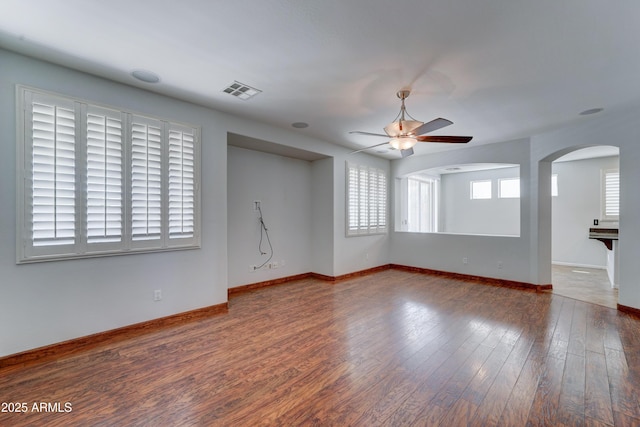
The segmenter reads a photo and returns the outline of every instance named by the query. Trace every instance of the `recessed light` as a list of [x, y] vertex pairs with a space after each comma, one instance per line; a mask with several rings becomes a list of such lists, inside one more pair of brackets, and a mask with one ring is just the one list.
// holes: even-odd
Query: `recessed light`
[[604, 110], [602, 109], [604, 108], [593, 108], [581, 112], [578, 114], [583, 115], [589, 115], [598, 113]]
[[148, 83], [157, 83], [161, 80], [160, 79], [158, 75], [150, 71], [144, 70], [135, 70], [131, 72], [131, 75], [135, 78], [141, 81]]
[[445, 170], [450, 171], [458, 171], [462, 169], [459, 167], [448, 167], [450, 168], [446, 168]]
[[309, 125], [308, 123], [304, 122], [295, 122], [290, 125], [293, 127], [299, 129], [303, 129], [308, 127]]

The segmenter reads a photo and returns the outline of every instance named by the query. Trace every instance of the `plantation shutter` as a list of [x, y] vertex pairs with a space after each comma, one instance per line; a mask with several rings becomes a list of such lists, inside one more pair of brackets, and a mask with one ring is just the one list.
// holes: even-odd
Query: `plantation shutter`
[[132, 124], [131, 139], [131, 230], [132, 240], [136, 241], [161, 239], [162, 221], [162, 125], [160, 121], [134, 115]]
[[347, 172], [348, 177], [347, 182], [347, 195], [348, 203], [347, 210], [348, 208], [347, 221], [347, 234], [356, 234], [358, 230], [358, 217], [359, 219], [358, 210], [359, 203], [358, 192], [359, 189], [358, 184], [359, 182], [358, 177], [359, 175], [357, 166], [348, 163]]
[[382, 170], [362, 165], [347, 163], [347, 235], [382, 233], [386, 231], [386, 209], [387, 191], [386, 174]]
[[358, 231], [368, 232], [369, 224], [369, 176], [367, 172], [367, 168], [363, 166], [357, 166], [358, 176]]
[[121, 242], [123, 237], [123, 128], [121, 116], [119, 112], [94, 107], [90, 107], [87, 114], [87, 133], [86, 206], [87, 243]]
[[169, 172], [168, 176], [169, 186], [169, 239], [186, 238], [194, 237], [195, 215], [195, 137], [193, 129], [185, 129], [171, 123], [169, 133]]
[[76, 207], [75, 198], [76, 194], [75, 173], [76, 155], [75, 132], [76, 120], [74, 102], [33, 94], [29, 114], [31, 125], [30, 132], [32, 137], [30, 170], [31, 174], [31, 242], [32, 247], [74, 244], [76, 240]]
[[619, 171], [615, 170], [608, 170], [604, 172], [604, 219], [619, 219]]
[[375, 170], [374, 175], [374, 179], [376, 179], [376, 184], [373, 193], [375, 196], [376, 204], [374, 207], [377, 216], [375, 224], [371, 224], [374, 226], [372, 232], [382, 232], [386, 231], [386, 221], [387, 195], [386, 174], [381, 170]]
[[128, 253], [200, 248], [200, 128], [188, 124], [169, 121], [45, 92], [17, 85], [19, 128], [16, 148], [18, 161], [17, 180], [16, 253], [18, 263], [23, 263]]

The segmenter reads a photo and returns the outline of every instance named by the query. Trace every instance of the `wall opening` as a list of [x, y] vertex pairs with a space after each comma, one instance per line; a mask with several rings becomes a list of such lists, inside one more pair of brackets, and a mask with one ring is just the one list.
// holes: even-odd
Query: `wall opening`
[[[599, 230], [619, 230], [619, 224], [616, 217], [607, 214], [607, 204], [609, 204], [609, 213], [613, 212], [611, 207], [615, 198], [615, 208], [619, 207], [619, 190], [613, 186], [611, 179], [607, 180], [615, 170], [615, 176], [619, 178], [619, 148], [610, 146], [599, 146], [586, 148], [576, 147], [569, 152], [558, 152], [546, 159], [552, 163], [543, 181], [550, 184], [549, 189], [539, 193], [550, 199], [550, 263], [552, 283], [555, 293], [576, 299], [615, 308], [617, 303], [617, 290], [619, 269], [617, 240], [610, 239], [608, 248], [604, 242], [593, 238]], [[546, 201], [540, 200], [543, 207]]]
[[396, 191], [401, 196], [397, 199], [395, 230], [402, 232], [462, 234], [467, 235], [520, 236], [520, 166], [516, 164], [490, 163], [476, 163], [443, 166], [417, 172], [401, 177], [398, 181]]

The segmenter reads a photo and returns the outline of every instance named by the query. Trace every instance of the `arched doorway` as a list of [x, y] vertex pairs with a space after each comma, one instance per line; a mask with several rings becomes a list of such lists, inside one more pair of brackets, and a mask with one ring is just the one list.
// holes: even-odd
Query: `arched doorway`
[[617, 214], [619, 189], [612, 184], [619, 184], [619, 151], [617, 147], [609, 146], [575, 147], [557, 152], [543, 160], [551, 163], [551, 167], [544, 168], [546, 174], [550, 171], [551, 195], [550, 208], [551, 248], [551, 275], [554, 293], [575, 299], [615, 308], [618, 302], [617, 287], [617, 240], [607, 239], [603, 241], [593, 238], [602, 235], [601, 230], [618, 230]]

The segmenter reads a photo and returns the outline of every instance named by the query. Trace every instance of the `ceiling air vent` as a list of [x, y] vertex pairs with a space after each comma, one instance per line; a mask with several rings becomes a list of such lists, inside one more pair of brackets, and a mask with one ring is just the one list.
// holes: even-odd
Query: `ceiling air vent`
[[223, 92], [227, 93], [236, 97], [243, 100], [247, 100], [262, 92], [262, 91], [240, 82], [235, 81], [223, 90]]

